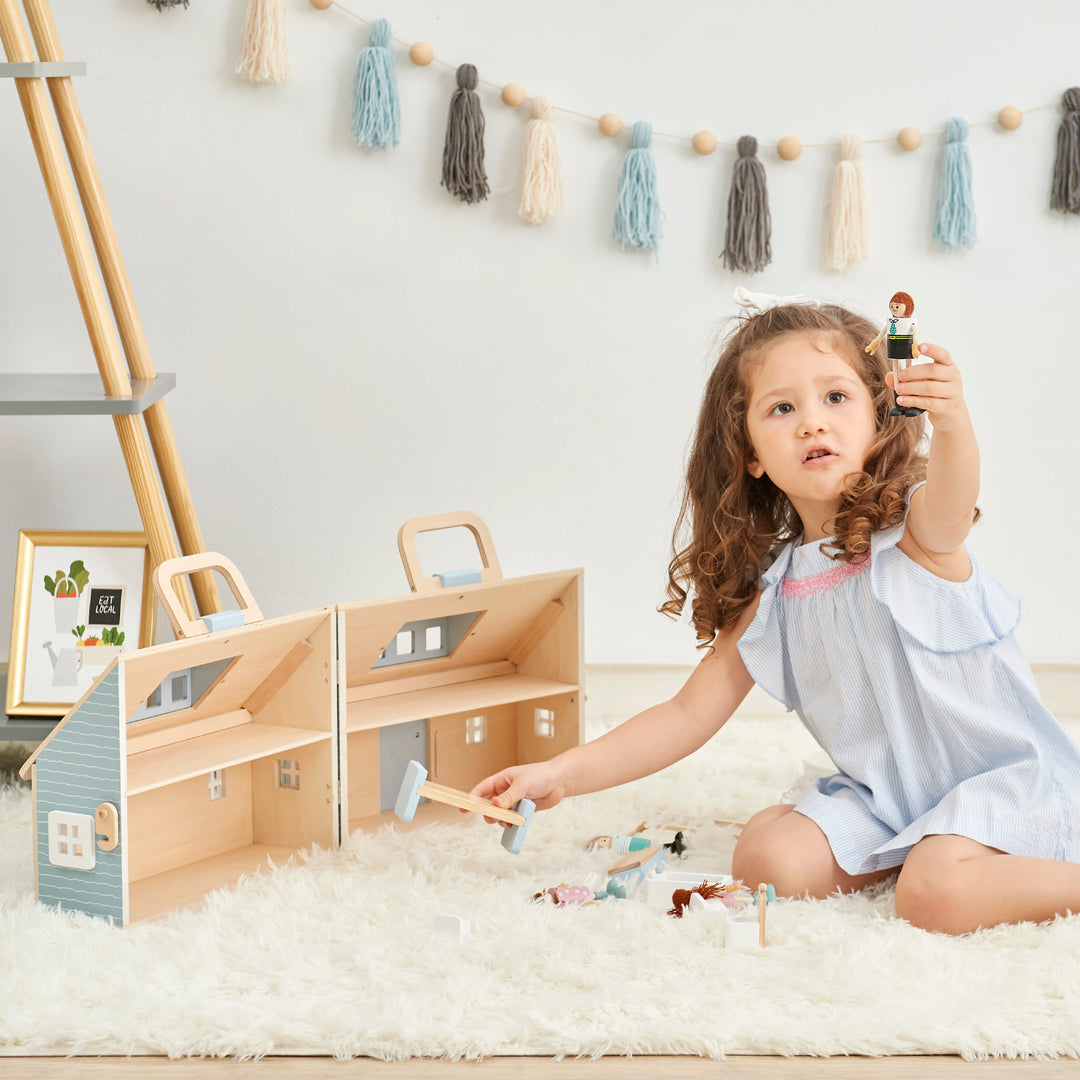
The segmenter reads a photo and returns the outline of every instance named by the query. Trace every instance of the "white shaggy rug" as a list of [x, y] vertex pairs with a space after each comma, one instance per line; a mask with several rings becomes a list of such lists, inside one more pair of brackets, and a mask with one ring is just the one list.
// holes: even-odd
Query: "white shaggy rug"
[[[741, 819], [777, 799], [796, 780], [813, 745], [794, 718], [735, 719], [700, 753], [664, 773], [626, 788], [568, 802], [535, 818], [521, 856], [505, 853], [494, 829], [473, 818], [403, 834], [357, 835], [342, 852], [319, 852], [211, 895], [198, 907], [119, 931], [91, 918], [47, 910], [35, 904], [30, 846], [30, 798], [25, 788], [0, 792], [0, 1052], [251, 1056], [298, 1051], [347, 1056], [478, 1058], [493, 1055], [747, 1054], [814, 1055], [958, 1054], [967, 1058], [1080, 1055], [1080, 916], [981, 932], [959, 939], [927, 934], [895, 918], [892, 889], [816, 902], [781, 902], [769, 907], [769, 943], [763, 951], [736, 953], [719, 946], [715, 913], [697, 911], [678, 921], [627, 899], [578, 909], [536, 905], [531, 895], [559, 882], [600, 884], [611, 854], [583, 850], [591, 835], [632, 830], [641, 820], [694, 826], [682, 871], [729, 870], [733, 832], [712, 823], [715, 818]], [[433, 918], [441, 913], [468, 917], [472, 933], [460, 943], [434, 934]]]

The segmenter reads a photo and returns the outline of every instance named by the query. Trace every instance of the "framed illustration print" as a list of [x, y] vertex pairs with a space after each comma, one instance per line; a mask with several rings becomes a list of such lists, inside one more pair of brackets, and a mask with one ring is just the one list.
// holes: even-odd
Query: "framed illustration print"
[[153, 644], [156, 601], [151, 582], [152, 563], [144, 532], [20, 531], [17, 561], [5, 712], [12, 716], [63, 716], [86, 692], [118, 652]]

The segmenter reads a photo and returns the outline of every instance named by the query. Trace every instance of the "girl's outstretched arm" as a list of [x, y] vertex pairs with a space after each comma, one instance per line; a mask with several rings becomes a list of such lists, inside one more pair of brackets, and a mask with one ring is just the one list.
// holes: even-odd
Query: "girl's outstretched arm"
[[[931, 359], [931, 363], [911, 366], [901, 372], [897, 388], [899, 405], [926, 409], [933, 426], [926, 483], [912, 498], [907, 533], [929, 555], [946, 555], [960, 550], [971, 528], [979, 487], [979, 450], [973, 427], [964, 398], [960, 373], [947, 350], [939, 346], [925, 343], [920, 346], [921, 353]], [[892, 385], [892, 377], [886, 376], [887, 382]]]
[[482, 780], [471, 793], [491, 800], [503, 808], [513, 807], [523, 796], [532, 800], [540, 810], [550, 808], [567, 796], [579, 795], [623, 784], [661, 770], [698, 749], [723, 726], [754, 684], [735, 646], [755, 614], [760, 597], [758, 593], [732, 629], [722, 633], [673, 699], [646, 709], [597, 739], [577, 746], [545, 762], [510, 767]]

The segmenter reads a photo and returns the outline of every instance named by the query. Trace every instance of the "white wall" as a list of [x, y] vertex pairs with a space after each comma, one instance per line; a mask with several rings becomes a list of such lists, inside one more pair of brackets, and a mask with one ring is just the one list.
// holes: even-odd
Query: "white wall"
[[[752, 279], [725, 271], [718, 262], [733, 149], [700, 159], [684, 141], [654, 140], [667, 233], [658, 257], [620, 251], [609, 238], [616, 182], [627, 140], [603, 139], [590, 121], [557, 117], [568, 203], [565, 216], [538, 230], [517, 220], [515, 192], [527, 109], [510, 110], [485, 88], [488, 169], [497, 195], [478, 207], [459, 204], [438, 186], [452, 70], [399, 63], [405, 141], [389, 154], [357, 150], [347, 128], [352, 68], [368, 29], [339, 11], [287, 0], [293, 76], [284, 87], [255, 87], [232, 75], [245, 3], [200, 1], [161, 15], [140, 0], [53, 0], [66, 55], [90, 64], [77, 92], [158, 369], [178, 374], [168, 405], [207, 543], [238, 562], [268, 616], [404, 591], [394, 536], [405, 518], [464, 507], [488, 520], [507, 575], [585, 565], [588, 661], [676, 662], [693, 659], [693, 633], [658, 616], [682, 466], [718, 319], [731, 314], [734, 285], [847, 301], [878, 318], [898, 287], [915, 295], [923, 336], [949, 346], [962, 369], [984, 452], [983, 511], [972, 545], [1024, 601], [1020, 637], [1034, 662], [1080, 662], [1077, 467], [1080, 457], [1080, 367], [1072, 360], [1080, 223], [1046, 209], [1059, 107], [1032, 112], [1015, 134], [990, 126], [971, 130], [981, 242], [972, 252], [938, 253], [929, 242], [942, 136], [905, 155], [889, 142], [865, 147], [873, 249], [863, 266], [837, 274], [820, 269], [825, 206], [836, 149], [809, 149], [792, 165], [763, 150], [772, 199], [774, 264]], [[360, 15], [391, 18], [398, 37], [432, 41], [439, 55], [591, 115], [611, 110], [673, 133], [710, 128], [726, 141], [751, 132], [766, 144], [791, 131], [808, 143], [891, 136], [905, 123], [940, 131], [949, 115], [991, 120], [1001, 106], [1049, 103], [1078, 80], [1076, 4], [980, 5], [911, 2], [902, 8], [863, 0], [582, 4], [347, 0]], [[92, 357], [13, 86], [0, 93], [4, 165], [0, 206], [0, 371], [94, 371]], [[119, 529], [140, 527], [121, 456], [107, 418], [0, 418], [0, 604], [10, 604], [19, 528]]]

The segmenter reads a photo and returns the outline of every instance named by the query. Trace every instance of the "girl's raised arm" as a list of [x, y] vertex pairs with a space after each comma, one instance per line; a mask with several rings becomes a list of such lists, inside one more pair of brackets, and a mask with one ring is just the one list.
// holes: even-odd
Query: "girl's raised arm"
[[760, 597], [758, 593], [732, 629], [721, 634], [674, 698], [642, 711], [597, 739], [571, 749], [546, 762], [510, 767], [482, 780], [471, 793], [491, 799], [501, 807], [510, 807], [526, 796], [540, 809], [551, 808], [568, 795], [578, 795], [613, 787], [659, 771], [698, 749], [723, 726], [754, 685], [736, 646], [755, 614]]
[[[960, 374], [948, 351], [939, 346], [923, 343], [919, 351], [931, 362], [911, 366], [901, 372], [897, 389], [899, 405], [926, 409], [933, 427], [925, 485], [913, 495], [906, 534], [900, 545], [905, 550], [905, 541], [914, 542], [931, 557], [959, 553], [965, 567], [968, 559], [960, 550], [971, 528], [979, 487], [980, 474], [978, 445], [964, 398]], [[967, 575], [961, 566], [960, 580]]]

